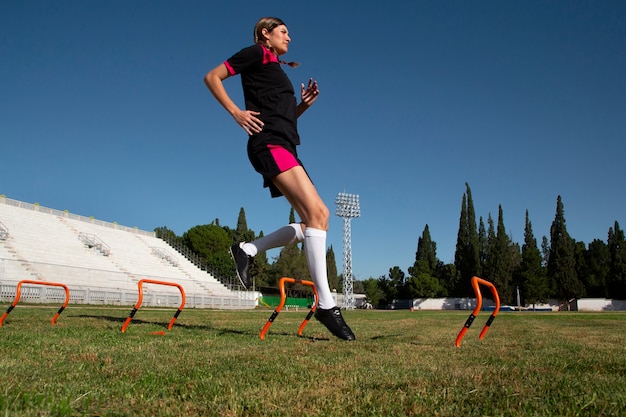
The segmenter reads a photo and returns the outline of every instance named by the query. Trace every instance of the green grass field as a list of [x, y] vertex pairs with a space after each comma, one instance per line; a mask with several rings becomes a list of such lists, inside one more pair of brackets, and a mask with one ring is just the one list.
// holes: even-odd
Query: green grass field
[[[166, 329], [175, 309], [140, 309], [124, 334], [119, 331], [131, 308], [68, 307], [54, 326], [49, 323], [57, 307], [35, 307], [19, 304], [0, 327], [1, 362], [0, 414], [14, 416], [180, 416], [185, 415], [226, 416], [477, 416], [609, 416], [626, 415], [626, 313], [499, 313], [483, 341], [477, 338], [490, 313], [481, 312], [458, 348], [453, 344], [470, 312], [349, 311], [344, 314], [359, 340], [347, 343], [334, 338], [313, 318], [304, 330], [304, 337], [297, 337], [297, 330], [307, 311], [282, 311], [262, 341], [258, 335], [273, 310], [268, 309], [252, 311], [183, 310], [171, 331]], [[151, 334], [165, 330], [165, 336]]]

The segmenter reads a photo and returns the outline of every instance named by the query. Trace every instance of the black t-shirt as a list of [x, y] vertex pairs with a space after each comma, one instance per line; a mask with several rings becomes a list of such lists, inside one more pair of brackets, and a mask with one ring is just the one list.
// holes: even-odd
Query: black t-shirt
[[225, 63], [230, 75], [240, 74], [245, 101], [246, 109], [261, 112], [259, 117], [264, 123], [264, 129], [258, 134], [249, 136], [249, 146], [253, 151], [264, 147], [268, 144], [287, 144], [294, 148], [300, 144], [299, 136], [297, 130], [297, 115], [296, 110], [297, 104], [292, 83], [282, 69], [277, 56], [266, 47], [259, 45], [254, 45], [243, 49], [228, 59]]

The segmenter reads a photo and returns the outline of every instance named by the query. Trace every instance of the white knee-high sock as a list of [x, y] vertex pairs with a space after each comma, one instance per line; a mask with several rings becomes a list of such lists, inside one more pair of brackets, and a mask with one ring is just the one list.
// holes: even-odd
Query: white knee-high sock
[[336, 305], [329, 287], [327, 274], [326, 253], [326, 231], [307, 227], [305, 230], [304, 248], [310, 273], [317, 290], [319, 298], [318, 303], [318, 307], [324, 309], [329, 309], [335, 307]]
[[273, 248], [285, 246], [285, 245], [295, 243], [302, 242], [305, 238], [301, 225], [297, 223], [292, 223], [277, 230], [268, 235], [265, 236], [252, 242], [248, 242], [240, 245], [244, 252], [250, 256], [256, 256], [257, 252], [262, 252]]

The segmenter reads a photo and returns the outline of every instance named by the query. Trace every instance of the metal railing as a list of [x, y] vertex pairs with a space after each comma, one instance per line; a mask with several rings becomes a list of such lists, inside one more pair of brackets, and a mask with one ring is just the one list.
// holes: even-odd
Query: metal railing
[[94, 234], [79, 232], [78, 238], [88, 247], [96, 249], [100, 252], [105, 256], [110, 256], [110, 248], [104, 241]]
[[205, 262], [202, 259], [198, 254], [194, 252], [177, 240], [167, 235], [156, 232], [156, 237], [161, 239], [164, 241], [184, 257], [201, 270], [210, 274], [221, 283], [227, 287], [228, 289], [236, 291], [242, 289], [242, 288], [237, 277], [224, 277], [218, 274]]
[[[30, 262], [30, 266], [41, 273], [39, 279], [64, 283], [70, 290], [70, 304], [77, 304], [130, 306], [138, 301], [137, 282], [142, 278], [158, 280], [172, 280], [171, 277], [145, 275], [135, 278], [123, 272]], [[250, 309], [256, 306], [255, 294], [251, 292], [233, 291], [226, 295], [212, 294], [200, 289], [186, 289], [186, 307], [195, 308], [238, 309]], [[16, 295], [18, 281], [33, 278], [32, 273], [24, 269], [21, 261], [0, 257], [0, 302], [10, 302]], [[39, 303], [57, 303], [62, 295], [57, 288], [36, 287], [25, 285], [22, 289], [22, 302]], [[180, 294], [172, 291], [162, 290], [152, 290], [145, 293], [144, 305], [151, 306], [175, 307], [181, 303]], [[188, 286], [183, 281], [179, 281], [184, 286]]]
[[6, 240], [9, 234], [9, 230], [1, 221], [0, 223], [0, 240]]
[[[137, 290], [122, 290], [90, 288], [81, 288], [73, 286], [68, 286], [70, 290], [70, 309], [72, 304], [118, 306], [133, 306], [138, 300], [139, 295]], [[186, 298], [185, 308], [212, 309], [253, 309], [255, 305], [255, 300], [244, 297], [223, 297], [198, 294], [188, 294]], [[49, 304], [59, 302], [60, 293], [53, 293], [44, 287], [30, 287], [23, 285], [21, 297], [23, 303]], [[180, 294], [153, 291], [144, 293], [142, 306], [159, 307], [178, 307], [181, 302]], [[18, 282], [14, 283], [0, 283], [0, 303], [10, 302], [16, 297]]]

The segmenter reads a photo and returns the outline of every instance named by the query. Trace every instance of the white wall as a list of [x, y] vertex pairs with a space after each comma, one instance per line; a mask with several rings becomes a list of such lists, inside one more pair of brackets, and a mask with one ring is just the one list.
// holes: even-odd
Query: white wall
[[586, 299], [581, 299], [577, 300], [578, 307], [578, 311], [615, 311], [619, 310], [623, 311], [626, 310], [626, 300], [615, 300], [607, 299], [591, 298]]

